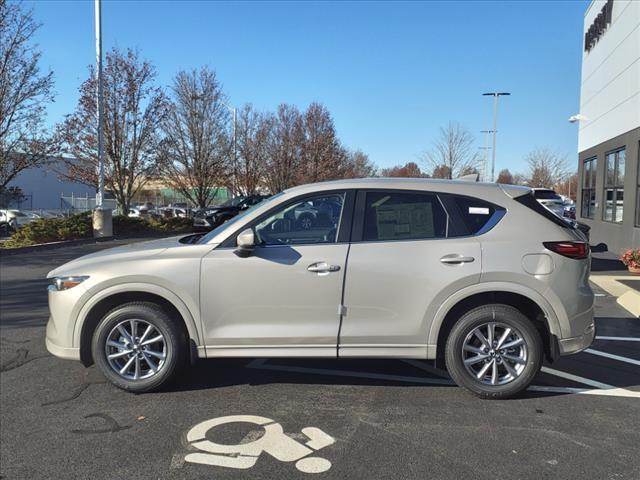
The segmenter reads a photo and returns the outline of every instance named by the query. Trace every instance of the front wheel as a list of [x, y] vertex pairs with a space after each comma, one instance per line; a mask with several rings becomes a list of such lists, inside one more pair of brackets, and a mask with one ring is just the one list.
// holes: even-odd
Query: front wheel
[[494, 304], [475, 308], [463, 315], [450, 332], [446, 346], [445, 357], [447, 369], [455, 382], [480, 397], [490, 399], [508, 398], [516, 395], [528, 387], [540, 370], [543, 354], [543, 345], [538, 331], [529, 319], [513, 306]]
[[139, 393], [155, 390], [168, 383], [184, 363], [186, 352], [186, 339], [179, 325], [158, 305], [145, 302], [132, 302], [117, 307], [106, 314], [100, 322], [93, 336], [92, 349], [94, 361], [108, 380], [118, 387], [128, 391]]

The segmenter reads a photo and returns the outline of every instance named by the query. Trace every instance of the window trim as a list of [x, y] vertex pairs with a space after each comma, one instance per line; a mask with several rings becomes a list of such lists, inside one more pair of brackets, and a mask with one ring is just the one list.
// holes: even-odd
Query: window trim
[[[623, 205], [623, 215], [620, 221], [616, 221], [617, 199], [617, 192], [621, 190], [623, 193], [623, 203], [624, 201], [624, 179], [622, 185], [618, 185], [619, 159], [619, 153], [623, 151], [625, 152], [625, 171], [626, 169], [626, 145], [605, 152], [604, 157], [604, 167], [602, 209], [602, 221], [609, 223], [620, 225], [624, 222], [624, 202]], [[611, 220], [606, 219], [607, 201], [606, 194], [608, 190], [612, 190], [612, 200], [613, 204], [612, 211], [612, 216]], [[607, 182], [608, 174], [608, 156], [614, 154], [613, 182], [610, 186]]]
[[[589, 200], [588, 207], [592, 206], [590, 202], [592, 192], [594, 196], [594, 199], [597, 191], [597, 180], [598, 156], [597, 155], [587, 158], [582, 161], [582, 168], [580, 208], [580, 218], [594, 220], [596, 211], [595, 202], [592, 210], [588, 208], [589, 215], [584, 215], [584, 199], [585, 192], [589, 192]], [[590, 181], [591, 183], [589, 187], [585, 187], [585, 179], [586, 165], [594, 163], [595, 161], [595, 168], [590, 168]]]
[[356, 189], [331, 189], [333, 190], [319, 191], [303, 194], [275, 205], [264, 213], [247, 223], [234, 230], [217, 248], [237, 248], [236, 240], [238, 235], [247, 228], [255, 229], [255, 226], [279, 210], [300, 202], [306, 199], [323, 195], [344, 194], [345, 196], [338, 228], [338, 237], [335, 242], [327, 243], [300, 243], [281, 245], [255, 245], [256, 248], [275, 248], [303, 246], [323, 246], [349, 243], [351, 232]]

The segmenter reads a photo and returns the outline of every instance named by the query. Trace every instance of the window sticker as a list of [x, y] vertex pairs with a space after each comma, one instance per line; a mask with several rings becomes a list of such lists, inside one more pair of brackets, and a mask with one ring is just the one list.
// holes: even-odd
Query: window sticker
[[483, 215], [489, 215], [490, 211], [489, 208], [483, 207], [469, 207], [468, 209], [468, 213], [470, 214]]
[[405, 237], [426, 238], [434, 237], [434, 221], [432, 207], [432, 203], [412, 203], [410, 204], [380, 205], [376, 209], [376, 219], [378, 235], [378, 240], [391, 240]]

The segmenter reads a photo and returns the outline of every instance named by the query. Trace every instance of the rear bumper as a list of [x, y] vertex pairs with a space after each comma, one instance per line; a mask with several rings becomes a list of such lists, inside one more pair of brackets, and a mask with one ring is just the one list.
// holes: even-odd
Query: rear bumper
[[562, 339], [558, 341], [559, 352], [561, 356], [574, 354], [584, 350], [590, 346], [593, 342], [596, 334], [595, 323], [592, 322], [587, 328], [584, 333], [580, 336]]

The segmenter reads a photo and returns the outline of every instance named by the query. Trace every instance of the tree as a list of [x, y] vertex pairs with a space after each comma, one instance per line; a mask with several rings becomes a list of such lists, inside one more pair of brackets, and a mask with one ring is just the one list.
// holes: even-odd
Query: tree
[[433, 148], [424, 155], [427, 164], [430, 165], [433, 171], [433, 176], [440, 175], [447, 175], [439, 178], [456, 178], [463, 175], [467, 171], [477, 168], [480, 162], [480, 157], [474, 147], [475, 140], [470, 131], [460, 124], [453, 122], [449, 122], [447, 128], [441, 126], [439, 136], [434, 143]]
[[514, 178], [510, 171], [509, 170], [505, 168], [500, 171], [496, 182], [500, 184], [514, 184]]
[[528, 185], [533, 188], [540, 187], [551, 188], [565, 179], [568, 173], [568, 169], [566, 163], [566, 158], [554, 152], [547, 148], [537, 148], [528, 154], [525, 160], [529, 166]]
[[252, 105], [248, 104], [243, 107], [238, 116], [237, 127], [237, 156], [236, 185], [241, 195], [249, 195], [256, 194], [263, 183], [269, 157], [269, 149], [273, 126], [273, 119], [271, 115], [258, 112], [254, 110]]
[[359, 150], [347, 153], [347, 161], [342, 174], [342, 178], [364, 178], [376, 176], [377, 169], [375, 165], [366, 154]]
[[40, 74], [39, 63], [41, 52], [29, 41], [40, 26], [34, 20], [31, 11], [23, 11], [21, 4], [0, 0], [0, 192], [23, 170], [44, 164], [55, 149], [43, 126], [47, 103], [53, 101], [53, 72]]
[[301, 162], [298, 173], [298, 183], [309, 183], [335, 179], [340, 177], [347, 160], [347, 153], [342, 147], [337, 137], [333, 120], [329, 112], [325, 106], [314, 102], [307, 108], [302, 118], [302, 129]]
[[229, 175], [232, 146], [229, 133], [229, 113], [224, 103], [225, 99], [221, 86], [214, 71], [205, 67], [199, 70], [182, 71], [177, 74], [171, 87], [172, 99], [162, 125], [164, 136], [160, 147], [161, 155], [160, 170], [173, 188], [199, 208], [207, 207], [215, 197], [219, 186], [225, 183]]
[[303, 123], [302, 117], [299, 110], [294, 106], [281, 103], [275, 115], [269, 117], [272, 126], [269, 144], [269, 152], [265, 177], [266, 185], [271, 192], [275, 193], [291, 187], [297, 185], [300, 177], [299, 170], [302, 163]]
[[404, 165], [400, 165], [388, 168], [382, 169], [381, 174], [382, 177], [404, 177], [419, 178], [425, 177], [429, 176], [422, 172], [419, 166], [414, 162], [409, 162]]
[[[154, 85], [156, 74], [154, 67], [148, 62], [140, 59], [137, 52], [129, 49], [125, 52], [115, 49], [107, 54], [103, 75], [104, 107], [103, 129], [104, 137], [105, 185], [114, 195], [122, 212], [127, 214], [132, 198], [157, 170], [159, 138], [159, 128], [167, 113], [167, 100], [162, 90]], [[90, 77], [80, 86], [80, 98], [75, 112], [67, 116], [62, 124], [57, 126], [57, 134], [61, 141], [63, 153], [72, 157], [64, 157], [65, 171], [59, 172], [64, 177], [90, 185], [97, 185], [98, 160], [97, 156], [96, 81], [95, 69], [91, 69]]]
[[577, 173], [573, 173], [564, 178], [564, 180], [554, 185], [554, 189], [557, 193], [565, 196], [570, 198], [575, 201], [577, 192], [578, 184], [578, 177]]

